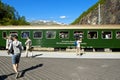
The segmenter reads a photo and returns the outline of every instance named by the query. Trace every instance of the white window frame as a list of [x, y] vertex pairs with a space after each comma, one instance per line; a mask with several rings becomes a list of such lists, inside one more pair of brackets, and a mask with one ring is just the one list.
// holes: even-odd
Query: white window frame
[[29, 32], [29, 36], [27, 37], [30, 37], [30, 31], [21, 31], [21, 39], [25, 39], [27, 38], [23, 38], [22, 35], [23, 32]]
[[73, 37], [75, 40], [74, 33], [75, 32], [82, 32], [83, 34], [82, 40], [83, 38], [84, 40], [84, 31], [79, 31], [75, 30], [74, 32], [73, 30]]
[[[69, 31], [60, 31], [59, 34], [59, 39], [69, 39]], [[68, 32], [68, 37], [66, 38], [60, 38], [60, 32]]]
[[120, 31], [116, 31], [115, 36], [116, 34], [116, 39], [120, 40], [119, 39], [118, 37], [117, 39], [117, 32], [120, 32]]
[[[50, 30], [52, 31], [46, 31], [45, 36], [46, 34], [46, 39], [55, 39], [56, 37], [56, 31], [52, 30], [54, 31]], [[53, 38], [47, 38], [47, 32], [55, 32], [55, 37]]]
[[[101, 34], [101, 38], [107, 40], [113, 39], [113, 32], [111, 31], [102, 31]], [[111, 38], [108, 39], [104, 38], [103, 37], [103, 32], [111, 32]]]
[[16, 32], [18, 37], [18, 31], [10, 31], [9, 34], [11, 34], [11, 32]]
[[[33, 39], [42, 39], [43, 37], [43, 31], [33, 31]], [[35, 32], [41, 32], [42, 33], [41, 38], [35, 38], [34, 35]]]
[[[92, 30], [94, 31], [90, 30], [88, 31], [87, 32], [87, 39], [98, 39], [99, 35], [98, 37], [98, 31], [96, 31]], [[97, 38], [90, 38], [88, 37], [88, 33], [90, 33], [91, 32], [97, 32]]]

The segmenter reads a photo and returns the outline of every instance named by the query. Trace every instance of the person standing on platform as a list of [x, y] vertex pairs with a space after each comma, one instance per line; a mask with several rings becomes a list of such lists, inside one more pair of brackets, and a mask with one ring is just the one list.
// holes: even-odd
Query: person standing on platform
[[27, 39], [25, 43], [26, 47], [26, 53], [25, 51], [26, 57], [28, 57], [28, 52], [30, 51], [32, 44], [32, 42], [30, 38], [28, 36]]
[[13, 36], [12, 37], [13, 41], [10, 45], [8, 49], [8, 52], [12, 54], [12, 60], [13, 68], [16, 74], [16, 77], [14, 78], [18, 78], [19, 74], [18, 70], [19, 66], [20, 59], [23, 47], [22, 49], [22, 44], [19, 40], [18, 42], [18, 37], [19, 36], [15, 35]]
[[7, 51], [10, 44], [12, 41], [12, 37], [10, 36], [8, 36], [4, 39], [6, 39], [6, 47]]
[[6, 42], [7, 46], [8, 47], [6, 47], [8, 55], [12, 53], [13, 53], [13, 49], [8, 50], [10, 49], [9, 48], [13, 42], [13, 39], [10, 35], [7, 39], [7, 44]]
[[82, 55], [81, 50], [80, 44], [82, 41], [81, 37], [80, 39], [77, 39], [76, 42], [76, 54], [78, 55]]

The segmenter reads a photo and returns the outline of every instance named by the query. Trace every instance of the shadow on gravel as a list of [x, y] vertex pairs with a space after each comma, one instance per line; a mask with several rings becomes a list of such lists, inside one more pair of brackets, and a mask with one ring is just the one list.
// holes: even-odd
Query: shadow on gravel
[[27, 71], [30, 71], [38, 68], [43, 66], [43, 64], [40, 64], [33, 66], [24, 70], [21, 71], [20, 79], [21, 77], [25, 77], [24, 76]]
[[0, 80], [5, 80], [10, 76], [16, 74], [14, 73], [10, 73], [12, 74], [4, 75], [0, 75]]
[[38, 56], [42, 56], [44, 54], [36, 54], [38, 55], [33, 55], [32, 58], [34, 58]]

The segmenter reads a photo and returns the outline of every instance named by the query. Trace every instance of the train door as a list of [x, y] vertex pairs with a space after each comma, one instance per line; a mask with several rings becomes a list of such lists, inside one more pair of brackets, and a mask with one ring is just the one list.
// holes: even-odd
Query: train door
[[5, 48], [6, 44], [5, 46], [6, 41], [5, 41], [7, 37], [7, 32], [5, 31], [1, 31], [1, 33], [0, 38], [1, 36], [0, 43], [0, 49], [5, 49]]

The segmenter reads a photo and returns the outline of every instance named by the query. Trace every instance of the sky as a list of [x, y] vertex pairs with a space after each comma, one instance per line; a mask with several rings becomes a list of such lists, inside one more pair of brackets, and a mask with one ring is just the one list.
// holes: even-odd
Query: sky
[[55, 21], [63, 23], [69, 24], [75, 20], [77, 18], [85, 11], [97, 2], [99, 0], [2, 0], [3, 2], [8, 4], [14, 7], [18, 12], [21, 16], [25, 16], [27, 21], [40, 20], [46, 20]]

